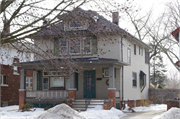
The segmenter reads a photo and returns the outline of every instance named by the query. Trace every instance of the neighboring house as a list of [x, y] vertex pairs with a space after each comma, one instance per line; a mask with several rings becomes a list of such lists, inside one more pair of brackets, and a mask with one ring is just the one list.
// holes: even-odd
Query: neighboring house
[[[43, 67], [42, 62], [48, 65], [48, 60], [39, 60], [42, 58], [40, 57], [34, 60], [37, 60], [33, 62], [16, 63], [16, 66], [22, 67], [21, 74], [21, 83], [20, 96], [22, 100], [18, 101], [20, 107], [27, 103], [42, 107], [46, 105], [55, 105], [61, 103], [65, 99], [72, 99], [76, 101], [79, 99], [85, 99], [86, 101], [90, 98], [95, 100], [103, 100], [105, 109], [109, 108], [106, 102], [110, 101], [110, 107], [122, 108], [126, 102], [130, 107], [135, 106], [140, 106], [140, 99], [148, 99], [148, 89], [150, 88], [149, 79], [149, 51], [150, 47], [118, 26], [118, 21], [119, 17], [117, 12], [113, 13], [113, 23], [93, 11], [87, 11], [80, 9], [76, 9], [70, 14], [63, 14], [57, 18], [63, 18], [59, 23], [43, 30], [33, 37], [35, 44], [37, 45], [46, 51], [53, 52], [54, 56], [48, 57], [51, 62], [59, 61], [57, 65], [62, 63], [65, 55], [67, 59], [71, 58], [71, 61], [75, 61], [82, 68], [76, 68], [77, 72], [72, 73], [69, 77], [61, 72], [58, 72], [57, 68], [51, 67], [51, 71]], [[24, 70], [34, 70], [33, 85], [33, 91], [25, 91], [26, 87], [24, 84], [25, 80], [24, 75]], [[37, 68], [32, 67], [37, 65]], [[64, 66], [68, 66], [68, 64]]]
[[[33, 54], [29, 52], [24, 52], [24, 54], [22, 55], [19, 54], [16, 49], [9, 44], [5, 44], [7, 45], [2, 45], [0, 48], [0, 58], [1, 70], [0, 74], [1, 84], [1, 104], [0, 106], [5, 107], [3, 106], [14, 105], [18, 105], [19, 103], [19, 97], [20, 79], [20, 69], [22, 68], [13, 65], [13, 63], [17, 62], [32, 61], [33, 57]], [[27, 71], [26, 76], [26, 80], [31, 81], [27, 83], [31, 83], [33, 76], [32, 71]], [[26, 88], [28, 89], [32, 89], [32, 85], [29, 85], [30, 86]], [[13, 44], [18, 47], [17, 43]]]

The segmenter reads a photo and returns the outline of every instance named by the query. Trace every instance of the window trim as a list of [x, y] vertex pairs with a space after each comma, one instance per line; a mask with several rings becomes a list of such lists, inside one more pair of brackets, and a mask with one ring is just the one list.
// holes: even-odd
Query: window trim
[[[83, 39], [82, 43], [83, 45], [83, 54], [88, 54], [92, 54], [92, 38], [91, 37], [87, 37]], [[86, 49], [84, 49], [86, 45], [85, 45], [84, 41], [87, 39], [89, 39], [90, 43], [90, 47], [89, 45], [90, 49], [90, 51], [91, 52], [87, 53], [84, 51]]]
[[[69, 41], [66, 39], [61, 39], [63, 38], [59, 39], [59, 42], [58, 47], [59, 45], [58, 49], [59, 47], [58, 54], [61, 55], [67, 55], [69, 50], [68, 49], [68, 45]], [[65, 40], [66, 42], [66, 46], [61, 46], [61, 42], [62, 44], [61, 40]], [[66, 49], [66, 53], [62, 53], [61, 49], [62, 51], [62, 48], [65, 48]], [[60, 53], [60, 51], [61, 51], [61, 52]]]
[[[103, 68], [103, 77], [109, 77], [109, 73], [109, 68]], [[106, 72], [105, 74], [106, 70], [108, 73], [108, 74], [108, 75], [104, 75], [107, 74]]]

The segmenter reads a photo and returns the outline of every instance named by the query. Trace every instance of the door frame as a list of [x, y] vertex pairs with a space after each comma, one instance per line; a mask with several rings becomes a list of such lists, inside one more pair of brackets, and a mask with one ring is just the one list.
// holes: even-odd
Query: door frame
[[85, 72], [94, 72], [94, 98], [96, 98], [96, 70], [85, 70], [83, 74], [84, 74], [83, 77], [83, 83], [84, 81], [83, 85], [84, 83], [83, 88], [84, 86], [83, 91], [83, 98], [87, 98], [85, 96]]

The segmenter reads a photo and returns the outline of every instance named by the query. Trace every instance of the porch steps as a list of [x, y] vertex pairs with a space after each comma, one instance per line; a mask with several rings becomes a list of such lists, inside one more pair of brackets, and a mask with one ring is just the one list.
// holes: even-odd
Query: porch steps
[[[72, 108], [78, 111], [86, 111], [86, 106], [85, 99], [76, 99], [72, 106]], [[90, 103], [87, 108], [87, 109], [91, 109], [97, 107], [95, 106], [99, 105], [103, 106], [104, 102], [104, 100], [98, 100], [92, 99], [91, 98]]]

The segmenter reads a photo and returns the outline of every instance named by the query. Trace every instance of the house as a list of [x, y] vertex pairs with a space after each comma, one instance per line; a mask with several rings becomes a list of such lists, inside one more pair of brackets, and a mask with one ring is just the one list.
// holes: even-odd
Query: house
[[[33, 54], [29, 52], [24, 52], [24, 55], [20, 56], [16, 48], [9, 44], [4, 44], [6, 45], [1, 45], [0, 50], [0, 63], [1, 68], [0, 72], [1, 86], [1, 104], [0, 106], [5, 107], [3, 106], [14, 105], [18, 105], [19, 103], [19, 97], [20, 79], [20, 69], [22, 68], [13, 65], [14, 61], [15, 62], [33, 61], [31, 59], [31, 56], [33, 59]], [[27, 71], [26, 77], [27, 85], [27, 89], [30, 90], [32, 89], [31, 83], [33, 76], [32, 71]], [[18, 46], [19, 43], [15, 43], [12, 45]], [[28, 85], [29, 84], [31, 85]]]
[[[16, 66], [22, 67], [21, 74], [21, 88], [19, 93], [21, 98], [19, 101], [19, 107], [22, 107], [26, 103], [41, 107], [49, 105], [53, 106], [60, 103], [64, 100], [69, 101], [73, 101], [72, 108], [75, 104], [79, 105], [77, 101], [89, 102], [86, 105], [87, 107], [91, 100], [99, 100], [103, 101], [104, 110], [113, 107], [122, 108], [127, 102], [130, 107], [136, 106], [140, 106], [140, 99], [148, 99], [148, 89], [150, 88], [149, 77], [149, 46], [118, 26], [119, 20], [118, 12], [114, 12], [112, 15], [113, 22], [109, 21], [102, 16], [95, 12], [90, 10], [86, 11], [79, 8], [71, 12], [59, 16], [59, 23], [56, 24], [43, 30], [33, 37], [35, 44], [45, 51], [44, 58], [36, 56], [35, 61], [29, 62], [16, 63]], [[34, 75], [33, 80], [33, 91], [26, 91], [24, 73], [25, 70], [33, 70]], [[67, 72], [70, 72], [68, 76]]]

